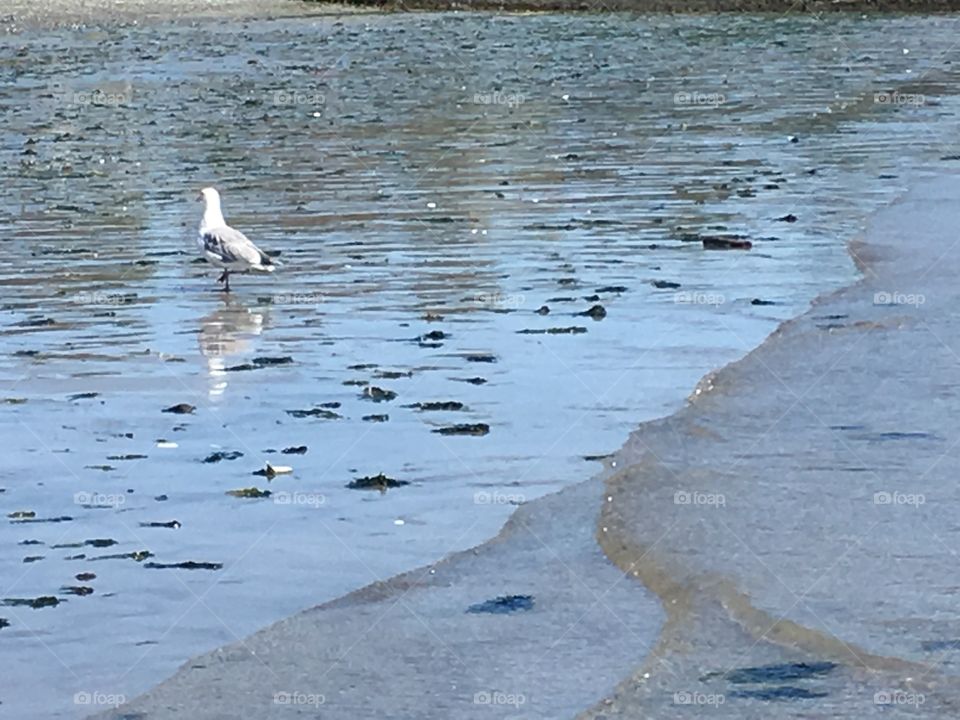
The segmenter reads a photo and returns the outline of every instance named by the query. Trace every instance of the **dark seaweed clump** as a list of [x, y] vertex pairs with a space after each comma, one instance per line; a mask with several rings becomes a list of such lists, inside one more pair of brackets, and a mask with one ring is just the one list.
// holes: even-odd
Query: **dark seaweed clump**
[[530, 595], [509, 595], [505, 596], [500, 596], [496, 598], [472, 605], [468, 608], [466, 612], [476, 614], [480, 613], [501, 614], [505, 614], [533, 609], [534, 603], [534, 598]]
[[482, 423], [476, 423], [474, 424], [460, 424], [438, 428], [431, 431], [443, 435], [462, 435], [483, 436], [489, 433], [489, 425]]
[[63, 602], [54, 596], [42, 596], [34, 598], [10, 598], [4, 599], [3, 604], [9, 606], [15, 607], [20, 606], [30, 607], [34, 609], [38, 609], [48, 607], [54, 607]]
[[367, 476], [355, 479], [346, 485], [347, 489], [372, 490], [377, 490], [383, 493], [388, 489], [397, 488], [410, 484], [408, 481], [394, 479], [387, 476], [382, 472], [374, 476]]
[[239, 451], [215, 451], [206, 457], [202, 462], [207, 463], [217, 463], [226, 460], [234, 460], [243, 457], [243, 453]]
[[209, 562], [184, 561], [176, 563], [166, 563], [150, 562], [145, 564], [144, 567], [150, 569], [177, 569], [196, 570], [200, 569], [205, 570], [219, 570], [223, 568], [223, 563]]

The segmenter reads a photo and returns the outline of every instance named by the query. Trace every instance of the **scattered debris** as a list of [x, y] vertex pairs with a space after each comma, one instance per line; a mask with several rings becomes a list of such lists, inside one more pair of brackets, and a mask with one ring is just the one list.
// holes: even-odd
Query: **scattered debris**
[[797, 216], [796, 216], [791, 213], [781, 217], [775, 219], [778, 221], [790, 223], [794, 223], [798, 220]]
[[301, 455], [308, 453], [308, 447], [304, 445], [305, 446], [295, 446], [284, 448], [281, 452], [288, 455], [292, 454]]
[[492, 354], [470, 354], [465, 356], [465, 359], [469, 362], [494, 363], [498, 361], [497, 360], [496, 356]]
[[681, 284], [676, 282], [660, 280], [656, 280], [651, 282], [654, 287], [660, 289], [676, 289], [681, 287]]
[[389, 421], [389, 414], [372, 414], [370, 415], [366, 415], [362, 417], [362, 421], [373, 422], [385, 422]]
[[182, 526], [180, 522], [176, 520], [165, 522], [140, 522], [138, 526], [146, 528], [159, 528], [178, 529]]

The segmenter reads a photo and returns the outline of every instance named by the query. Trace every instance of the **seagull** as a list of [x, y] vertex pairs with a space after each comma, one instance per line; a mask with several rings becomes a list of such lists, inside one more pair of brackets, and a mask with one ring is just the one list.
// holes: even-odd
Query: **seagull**
[[198, 243], [208, 261], [215, 266], [224, 269], [217, 281], [224, 283], [224, 291], [229, 292], [229, 273], [266, 272], [274, 272], [275, 266], [272, 260], [242, 233], [227, 225], [221, 211], [219, 193], [214, 187], [207, 187], [201, 190], [197, 200], [205, 200], [205, 209], [199, 229]]

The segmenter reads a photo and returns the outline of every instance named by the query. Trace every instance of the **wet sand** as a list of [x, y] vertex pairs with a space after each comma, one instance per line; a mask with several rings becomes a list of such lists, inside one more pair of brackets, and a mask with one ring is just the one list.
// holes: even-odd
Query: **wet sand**
[[612, 700], [583, 717], [606, 718], [649, 716], [672, 704], [671, 717], [701, 717], [708, 697], [726, 697], [727, 703], [710, 708], [712, 717], [769, 718], [770, 700], [779, 700], [777, 717], [957, 717], [960, 701], [956, 656], [960, 635], [955, 572], [960, 535], [956, 519], [959, 434], [953, 421], [957, 399], [958, 334], [956, 285], [959, 178], [954, 174], [923, 184], [874, 218], [864, 238], [850, 248], [865, 277], [856, 285], [821, 299], [808, 314], [785, 324], [752, 354], [703, 380], [684, 411], [640, 428], [617, 456], [623, 468], [609, 478], [597, 537], [609, 557], [659, 595], [670, 617], [655, 654]]
[[[583, 718], [710, 717], [954, 717], [960, 707], [954, 660], [960, 629], [952, 570], [960, 544], [955, 517], [959, 436], [951, 423], [958, 352], [955, 233], [960, 179], [927, 181], [874, 219], [865, 237], [850, 246], [865, 278], [854, 286], [821, 298], [808, 313], [781, 326], [758, 350], [702, 380], [684, 411], [640, 427], [612, 462], [604, 485], [594, 480], [528, 504], [516, 512], [496, 541], [289, 619], [238, 643], [189, 662], [175, 677], [108, 717], [286, 718], [313, 701], [328, 718], [367, 716], [466, 717], [568, 717], [607, 689], [626, 665], [635, 671]], [[502, 614], [468, 612], [478, 602], [508, 595], [531, 596], [533, 605]], [[588, 534], [593, 527], [604, 551], [619, 569], [611, 567]]]

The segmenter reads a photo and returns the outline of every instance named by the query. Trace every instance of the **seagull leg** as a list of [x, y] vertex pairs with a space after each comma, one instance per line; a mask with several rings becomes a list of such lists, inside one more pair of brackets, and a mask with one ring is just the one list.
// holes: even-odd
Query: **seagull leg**
[[225, 284], [224, 291], [226, 292], [230, 292], [229, 281], [229, 271], [225, 269], [223, 275]]
[[227, 273], [225, 269], [224, 271], [221, 275], [217, 280], [218, 283], [224, 283], [227, 277]]

